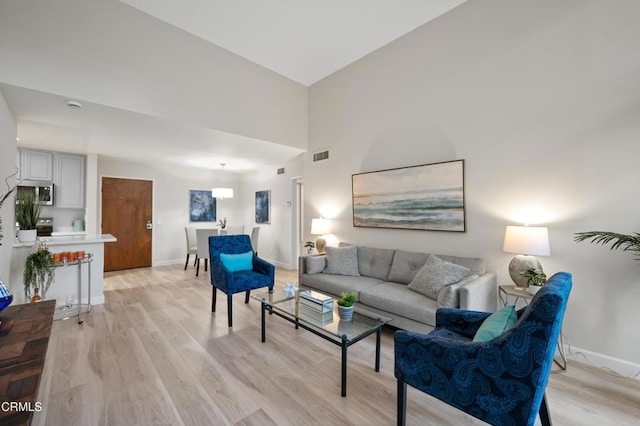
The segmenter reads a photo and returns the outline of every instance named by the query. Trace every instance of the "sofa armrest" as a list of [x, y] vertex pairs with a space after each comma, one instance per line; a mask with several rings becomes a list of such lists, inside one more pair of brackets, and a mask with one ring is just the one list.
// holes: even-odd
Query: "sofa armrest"
[[306, 261], [307, 255], [303, 255], [298, 257], [298, 283], [302, 282], [301, 281], [300, 279], [302, 275], [307, 273], [306, 268]]
[[497, 308], [497, 278], [494, 272], [488, 272], [471, 281], [463, 286], [459, 289], [460, 301], [460, 309], [488, 312], [494, 312]]

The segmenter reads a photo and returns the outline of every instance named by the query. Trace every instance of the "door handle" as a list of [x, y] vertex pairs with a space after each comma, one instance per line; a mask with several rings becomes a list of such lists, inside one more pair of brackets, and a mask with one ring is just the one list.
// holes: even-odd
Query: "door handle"
[[146, 227], [147, 230], [152, 230], [153, 228], [153, 222], [152, 224], [151, 220], [147, 220]]

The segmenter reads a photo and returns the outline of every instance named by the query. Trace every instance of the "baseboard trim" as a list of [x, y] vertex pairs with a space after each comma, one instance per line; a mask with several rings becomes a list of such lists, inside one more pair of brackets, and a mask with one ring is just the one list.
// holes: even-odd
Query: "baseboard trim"
[[565, 344], [564, 348], [567, 359], [586, 364], [592, 366], [609, 370], [623, 377], [632, 378], [640, 381], [640, 364], [634, 363], [621, 359], [598, 353], [577, 347]]
[[166, 260], [153, 262], [152, 265], [153, 267], [164, 266], [172, 265], [177, 264], [181, 264], [185, 262], [185, 259], [175, 259], [173, 260]]

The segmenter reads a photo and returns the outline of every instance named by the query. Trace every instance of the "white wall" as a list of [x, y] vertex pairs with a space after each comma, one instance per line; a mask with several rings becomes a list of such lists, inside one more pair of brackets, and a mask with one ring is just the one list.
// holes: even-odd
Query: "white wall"
[[[538, 223], [549, 227], [552, 255], [540, 259], [547, 273], [566, 271], [573, 273], [574, 285], [564, 323], [565, 342], [584, 350], [590, 362], [602, 362], [602, 355], [640, 365], [640, 309], [640, 263], [629, 254], [573, 241], [575, 231], [608, 230], [623, 233], [638, 232], [640, 205], [638, 194], [640, 146], [640, 56], [638, 52], [640, 4], [634, 0], [513, 2], [506, 0], [491, 0], [467, 3], [310, 87], [309, 152], [330, 148], [330, 161], [312, 164], [309, 153], [305, 159], [305, 187], [308, 215], [335, 217], [335, 238], [376, 247], [392, 247], [436, 253], [485, 257], [489, 269], [498, 273], [500, 283], [510, 284], [507, 266], [513, 255], [501, 251], [506, 224]], [[351, 175], [355, 173], [465, 158], [466, 233], [458, 233], [356, 228], [352, 226]]]
[[[153, 240], [153, 253], [152, 262], [154, 266], [175, 263], [184, 262], [186, 255], [186, 244], [184, 226], [214, 227], [214, 223], [207, 222], [189, 223], [189, 190], [210, 190], [215, 183], [222, 179], [224, 183], [233, 187], [237, 192], [240, 186], [239, 179], [231, 173], [188, 167], [178, 167], [170, 165], [143, 163], [128, 161], [100, 156], [98, 160], [98, 182], [101, 182], [101, 176], [153, 180], [154, 184], [153, 205], [153, 219], [154, 223]], [[235, 218], [240, 216], [241, 204], [238, 198], [217, 201], [217, 219], [227, 217], [229, 222], [233, 224]], [[98, 211], [102, 208], [99, 202]], [[102, 197], [98, 190], [98, 198]]]
[[[260, 226], [260, 231], [258, 249], [259, 256], [274, 263], [278, 266], [289, 269], [295, 269], [297, 265], [297, 253], [293, 253], [291, 245], [292, 233], [292, 221], [295, 216], [295, 205], [292, 192], [292, 179], [302, 175], [303, 165], [303, 155], [269, 169], [247, 173], [243, 177], [241, 190], [239, 194], [246, 232], [250, 234], [251, 227]], [[270, 224], [255, 224], [255, 192], [264, 190], [270, 190]], [[277, 175], [277, 169], [281, 167], [285, 167], [285, 174]]]
[[[17, 146], [16, 140], [17, 130], [16, 123], [1, 92], [0, 93], [0, 197], [7, 193], [7, 188], [5, 184], [4, 179], [14, 173], [16, 164]], [[4, 237], [1, 242], [0, 251], [0, 280], [4, 281], [7, 285], [10, 283], [10, 262], [13, 249], [12, 248], [15, 236], [14, 195], [6, 200], [0, 212], [4, 229], [3, 233]], [[15, 177], [8, 181], [12, 186], [16, 181]]]
[[307, 132], [307, 91], [306, 87], [120, 2], [112, 0], [22, 0], [0, 2], [0, 59], [0, 82], [149, 115], [301, 148], [306, 148]]

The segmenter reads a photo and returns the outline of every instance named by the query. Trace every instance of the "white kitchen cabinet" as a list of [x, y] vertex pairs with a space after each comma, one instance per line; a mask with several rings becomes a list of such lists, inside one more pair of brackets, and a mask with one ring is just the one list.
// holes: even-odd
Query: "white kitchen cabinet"
[[85, 156], [70, 154], [55, 153], [54, 156], [55, 165], [54, 188], [55, 193], [54, 202], [55, 207], [64, 208], [85, 208]]
[[53, 153], [51, 152], [33, 150], [19, 149], [20, 159], [20, 178], [23, 180], [46, 181], [52, 182], [53, 178]]

